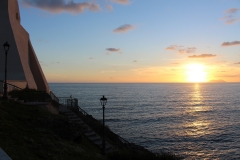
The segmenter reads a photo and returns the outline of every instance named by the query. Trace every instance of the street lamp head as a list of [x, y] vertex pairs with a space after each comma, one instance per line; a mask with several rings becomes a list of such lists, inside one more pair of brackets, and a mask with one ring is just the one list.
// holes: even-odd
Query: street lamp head
[[3, 46], [4, 46], [4, 50], [7, 51], [9, 50], [10, 46], [8, 43], [9, 42], [5, 42]]
[[104, 96], [100, 99], [101, 105], [104, 105], [105, 106], [107, 102], [107, 98], [105, 98]]

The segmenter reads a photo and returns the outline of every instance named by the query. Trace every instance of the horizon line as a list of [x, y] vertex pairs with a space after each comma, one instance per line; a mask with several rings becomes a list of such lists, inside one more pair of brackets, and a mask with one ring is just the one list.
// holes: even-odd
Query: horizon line
[[64, 84], [214, 84], [229, 83], [240, 83], [240, 82], [48, 82], [49, 84], [53, 83]]

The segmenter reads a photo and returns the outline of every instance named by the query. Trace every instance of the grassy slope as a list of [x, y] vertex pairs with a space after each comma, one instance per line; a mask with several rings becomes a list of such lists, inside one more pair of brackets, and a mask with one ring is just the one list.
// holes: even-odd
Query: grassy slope
[[22, 105], [12, 102], [8, 103], [4, 103], [0, 104], [0, 147], [14, 160], [36, 160], [40, 159], [63, 160], [85, 159], [98, 160], [104, 159], [106, 158], [100, 155], [101, 151], [93, 145], [84, 137], [81, 144], [73, 142], [73, 137], [77, 134], [73, 126], [67, 121], [66, 117], [59, 115], [54, 115], [47, 112], [37, 107], [33, 106], [28, 106]]
[[171, 154], [163, 154], [156, 157], [156, 155], [152, 153], [143, 151], [138, 151], [128, 148], [120, 148], [106, 157], [103, 157], [99, 148], [98, 148], [83, 136], [82, 144], [74, 142], [74, 138], [78, 136], [82, 129], [78, 124], [69, 123], [66, 117], [62, 115], [54, 115], [36, 106], [29, 106], [23, 105], [13, 102], [5, 103], [5, 102], [0, 104], [0, 147], [14, 160], [38, 160], [42, 159], [47, 160], [73, 160], [77, 159], [86, 160], [103, 160], [107, 159], [114, 160], [136, 160], [134, 159], [143, 160], [175, 160], [182, 159]]

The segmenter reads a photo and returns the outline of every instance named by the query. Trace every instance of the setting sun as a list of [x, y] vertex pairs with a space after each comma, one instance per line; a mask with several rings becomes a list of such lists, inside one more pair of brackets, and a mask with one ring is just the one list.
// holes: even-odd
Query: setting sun
[[188, 82], [205, 82], [207, 81], [207, 77], [206, 68], [204, 65], [200, 64], [188, 64], [190, 65], [186, 65], [186, 74], [187, 78], [186, 76]]

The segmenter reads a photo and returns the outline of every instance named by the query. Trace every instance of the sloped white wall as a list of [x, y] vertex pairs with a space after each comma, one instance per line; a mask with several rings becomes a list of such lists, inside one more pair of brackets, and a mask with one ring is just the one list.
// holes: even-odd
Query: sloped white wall
[[20, 21], [21, 17], [20, 16], [19, 8], [17, 0], [0, 0], [0, 80], [4, 80], [5, 56], [4, 49], [1, 50], [1, 47], [7, 40], [10, 45], [10, 49], [8, 53], [8, 72], [7, 79], [10, 81], [14, 80], [15, 81], [26, 81], [29, 88], [41, 90], [49, 92], [49, 88], [47, 82], [37, 58], [30, 41], [29, 35], [27, 31], [21, 26]]

